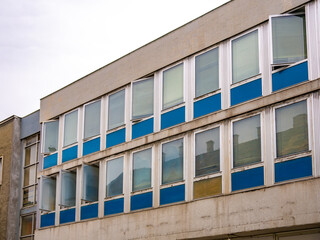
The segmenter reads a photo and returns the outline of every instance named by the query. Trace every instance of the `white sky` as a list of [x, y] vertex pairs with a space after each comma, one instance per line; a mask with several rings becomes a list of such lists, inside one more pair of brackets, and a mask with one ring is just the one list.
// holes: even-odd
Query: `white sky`
[[0, 104], [0, 121], [14, 114], [22, 117], [40, 108], [40, 99], [99, 68], [151, 41], [219, 6], [228, 0], [164, 0], [160, 1], [142, 0], [55, 0], [0, 0], [0, 81], [1, 85]]

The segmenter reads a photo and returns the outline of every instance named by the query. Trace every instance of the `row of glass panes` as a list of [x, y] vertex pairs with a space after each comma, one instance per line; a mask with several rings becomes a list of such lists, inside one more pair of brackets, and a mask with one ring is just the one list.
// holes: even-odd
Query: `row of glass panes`
[[[309, 151], [308, 128], [308, 105], [307, 100], [302, 100], [291, 104], [275, 108], [275, 127], [276, 153], [275, 158], [279, 158], [298, 153]], [[241, 167], [258, 163], [262, 161], [261, 149], [262, 149], [261, 139], [262, 113], [257, 113], [248, 117], [232, 120], [232, 168]], [[195, 157], [194, 161], [195, 172], [194, 174], [195, 178], [220, 172], [220, 149], [221, 141], [220, 126], [195, 133]], [[180, 138], [172, 141], [161, 143], [161, 185], [176, 183], [184, 180], [184, 138]], [[152, 162], [154, 158], [151, 147], [140, 151], [132, 153], [132, 193], [139, 191], [148, 189], [152, 187]], [[123, 181], [124, 161], [124, 157], [118, 157], [118, 158], [106, 161], [106, 198], [122, 195], [124, 183]], [[83, 165], [82, 180], [82, 199], [84, 203], [98, 201], [99, 189], [99, 165]], [[61, 205], [68, 207], [75, 206], [76, 200], [76, 171], [61, 171]], [[41, 209], [51, 211], [55, 209], [55, 178], [44, 177], [42, 184], [42, 204]]]

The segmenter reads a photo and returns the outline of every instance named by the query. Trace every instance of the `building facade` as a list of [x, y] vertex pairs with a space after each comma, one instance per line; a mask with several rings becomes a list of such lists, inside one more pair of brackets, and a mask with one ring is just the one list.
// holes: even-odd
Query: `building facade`
[[320, 1], [297, 0], [279, 1], [233, 0], [102, 68], [42, 99], [40, 110], [41, 133], [40, 188], [35, 239], [247, 239], [320, 239], [320, 233], [320, 130], [320, 95]]

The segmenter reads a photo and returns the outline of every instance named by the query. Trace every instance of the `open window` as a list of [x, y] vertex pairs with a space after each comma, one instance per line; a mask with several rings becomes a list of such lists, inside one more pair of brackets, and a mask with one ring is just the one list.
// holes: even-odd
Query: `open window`
[[56, 200], [56, 177], [54, 176], [50, 177], [42, 176], [40, 180], [41, 190], [40, 206], [39, 208], [40, 210], [48, 212], [53, 211], [55, 210]]
[[95, 202], [98, 201], [99, 189], [99, 167], [95, 165], [83, 165], [83, 175], [82, 194], [82, 201], [85, 203]]
[[76, 171], [67, 171], [61, 170], [61, 193], [60, 206], [65, 207], [72, 207], [76, 205], [76, 180], [77, 176]]
[[46, 154], [49, 154], [57, 151], [58, 149], [58, 140], [59, 124], [59, 120], [55, 120], [53, 121], [49, 121], [44, 123], [43, 128], [43, 145], [42, 152]]

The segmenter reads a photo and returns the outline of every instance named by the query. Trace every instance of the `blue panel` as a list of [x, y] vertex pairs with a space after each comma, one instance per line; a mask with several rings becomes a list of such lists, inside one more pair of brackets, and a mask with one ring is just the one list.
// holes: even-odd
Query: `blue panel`
[[154, 120], [155, 119], [151, 118], [133, 125], [132, 128], [132, 139], [134, 139], [148, 134], [153, 133]]
[[261, 78], [256, 80], [255, 80], [231, 89], [231, 105], [233, 105], [241, 103], [258, 97], [262, 96], [262, 85]]
[[216, 111], [221, 110], [221, 93], [219, 93], [203, 99], [196, 102], [194, 102], [194, 118], [195, 118], [211, 113]]
[[124, 198], [120, 198], [112, 200], [108, 201], [105, 201], [104, 206], [104, 215], [107, 215], [121, 213], [124, 211]]
[[168, 204], [178, 202], [184, 201], [185, 199], [185, 186], [184, 184], [176, 186], [167, 188], [165, 188], [160, 190], [160, 205]]
[[121, 129], [106, 135], [106, 148], [114, 146], [122, 143], [125, 142], [125, 128]]
[[71, 209], [60, 211], [60, 224], [68, 223], [70, 222], [74, 222], [75, 220], [75, 208], [71, 208]]
[[306, 156], [308, 157], [304, 157], [296, 159], [278, 163], [275, 164], [275, 182], [279, 182], [294, 179], [310, 176], [312, 176], [312, 160], [311, 156]]
[[44, 157], [43, 162], [43, 169], [44, 169], [57, 165], [57, 160], [58, 154], [56, 153], [54, 154], [52, 154], [48, 156]]
[[55, 225], [55, 212], [52, 213], [41, 215], [41, 220], [40, 227], [44, 227], [53, 226]]
[[78, 149], [78, 145], [71, 147], [62, 151], [62, 162], [65, 162], [70, 160], [78, 158], [77, 157]]
[[139, 194], [131, 196], [131, 211], [137, 210], [140, 209], [149, 208], [153, 206], [153, 192], [146, 192], [148, 193]]
[[100, 151], [100, 137], [93, 139], [89, 141], [83, 143], [83, 156], [99, 151]]
[[181, 123], [185, 122], [185, 107], [181, 107], [181, 108], [176, 109], [165, 113], [161, 115], [161, 129], [164, 129]]
[[233, 191], [250, 188], [264, 185], [264, 167], [257, 167], [259, 168], [255, 168], [238, 172], [232, 173], [232, 191]]
[[272, 90], [275, 91], [300, 83], [308, 80], [308, 62], [304, 62], [302, 63], [286, 69], [282, 71], [272, 74]]
[[86, 205], [81, 207], [81, 215], [80, 219], [83, 220], [87, 219], [94, 218], [98, 217], [98, 203], [93, 203], [95, 204]]

